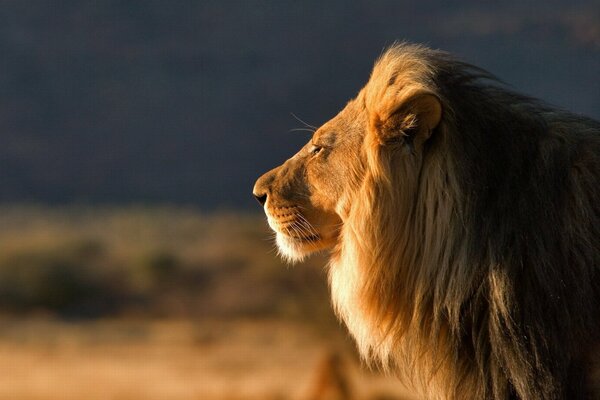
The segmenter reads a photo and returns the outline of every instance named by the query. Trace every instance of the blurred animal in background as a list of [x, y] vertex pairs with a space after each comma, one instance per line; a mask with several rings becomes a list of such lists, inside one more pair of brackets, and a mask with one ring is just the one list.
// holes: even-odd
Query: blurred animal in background
[[334, 351], [327, 351], [320, 359], [315, 372], [314, 380], [310, 387], [306, 400], [351, 400], [353, 399], [348, 372], [341, 355]]
[[284, 164], [266, 173], [255, 184], [254, 195], [263, 206], [283, 257], [294, 262], [318, 250], [330, 250], [329, 277], [334, 308], [351, 332], [364, 359], [392, 371], [428, 399], [580, 399], [600, 396], [600, 382], [593, 380], [600, 363], [596, 350], [600, 339], [600, 122], [560, 110], [506, 88], [488, 72], [453, 58], [449, 54], [416, 45], [396, 44], [378, 59], [368, 82], [337, 116], [316, 130], [310, 141]]

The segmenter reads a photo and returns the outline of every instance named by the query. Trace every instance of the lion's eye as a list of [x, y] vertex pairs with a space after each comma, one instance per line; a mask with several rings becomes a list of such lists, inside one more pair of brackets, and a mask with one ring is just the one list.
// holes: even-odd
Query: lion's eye
[[323, 148], [322, 146], [314, 145], [312, 145], [309, 151], [312, 156], [314, 156], [321, 152], [321, 151]]

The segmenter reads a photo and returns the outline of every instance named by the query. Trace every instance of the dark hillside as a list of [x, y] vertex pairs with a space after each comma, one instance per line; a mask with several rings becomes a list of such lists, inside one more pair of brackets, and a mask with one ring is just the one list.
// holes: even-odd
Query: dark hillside
[[398, 38], [421, 42], [457, 53], [460, 57], [489, 69], [518, 89], [574, 111], [600, 118], [600, 7], [597, 2], [571, 1], [491, 2], [469, 1], [302, 1], [53, 1], [3, 1], [0, 13], [0, 201], [28, 201], [58, 203], [170, 202], [195, 204], [204, 207], [253, 207], [249, 189], [258, 174], [290, 155], [307, 136], [287, 131], [302, 125], [289, 114], [293, 113], [315, 126], [333, 115], [365, 82], [374, 59], [384, 47]]

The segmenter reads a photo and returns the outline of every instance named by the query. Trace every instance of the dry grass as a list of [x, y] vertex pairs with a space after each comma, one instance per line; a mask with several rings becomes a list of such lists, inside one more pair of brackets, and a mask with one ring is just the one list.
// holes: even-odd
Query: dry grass
[[333, 352], [341, 355], [344, 373], [353, 399], [409, 399], [407, 393], [391, 378], [385, 378], [360, 369], [352, 354], [351, 345], [340, 332], [325, 336], [304, 324], [267, 320], [208, 321], [194, 323], [187, 321], [138, 322], [132, 321], [100, 321], [72, 324], [63, 322], [34, 320], [16, 321], [4, 321], [0, 337], [0, 399], [44, 400], [115, 399], [124, 400], [157, 399], [308, 399], [323, 372], [316, 368], [324, 355]]

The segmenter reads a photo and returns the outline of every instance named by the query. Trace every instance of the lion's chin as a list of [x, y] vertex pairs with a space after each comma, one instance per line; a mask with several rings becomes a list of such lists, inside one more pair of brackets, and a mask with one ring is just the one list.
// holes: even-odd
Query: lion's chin
[[278, 232], [276, 233], [276, 242], [280, 256], [290, 263], [293, 263], [302, 261], [308, 256], [313, 253], [324, 250], [332, 246], [320, 236], [316, 236], [306, 239], [297, 238]]

